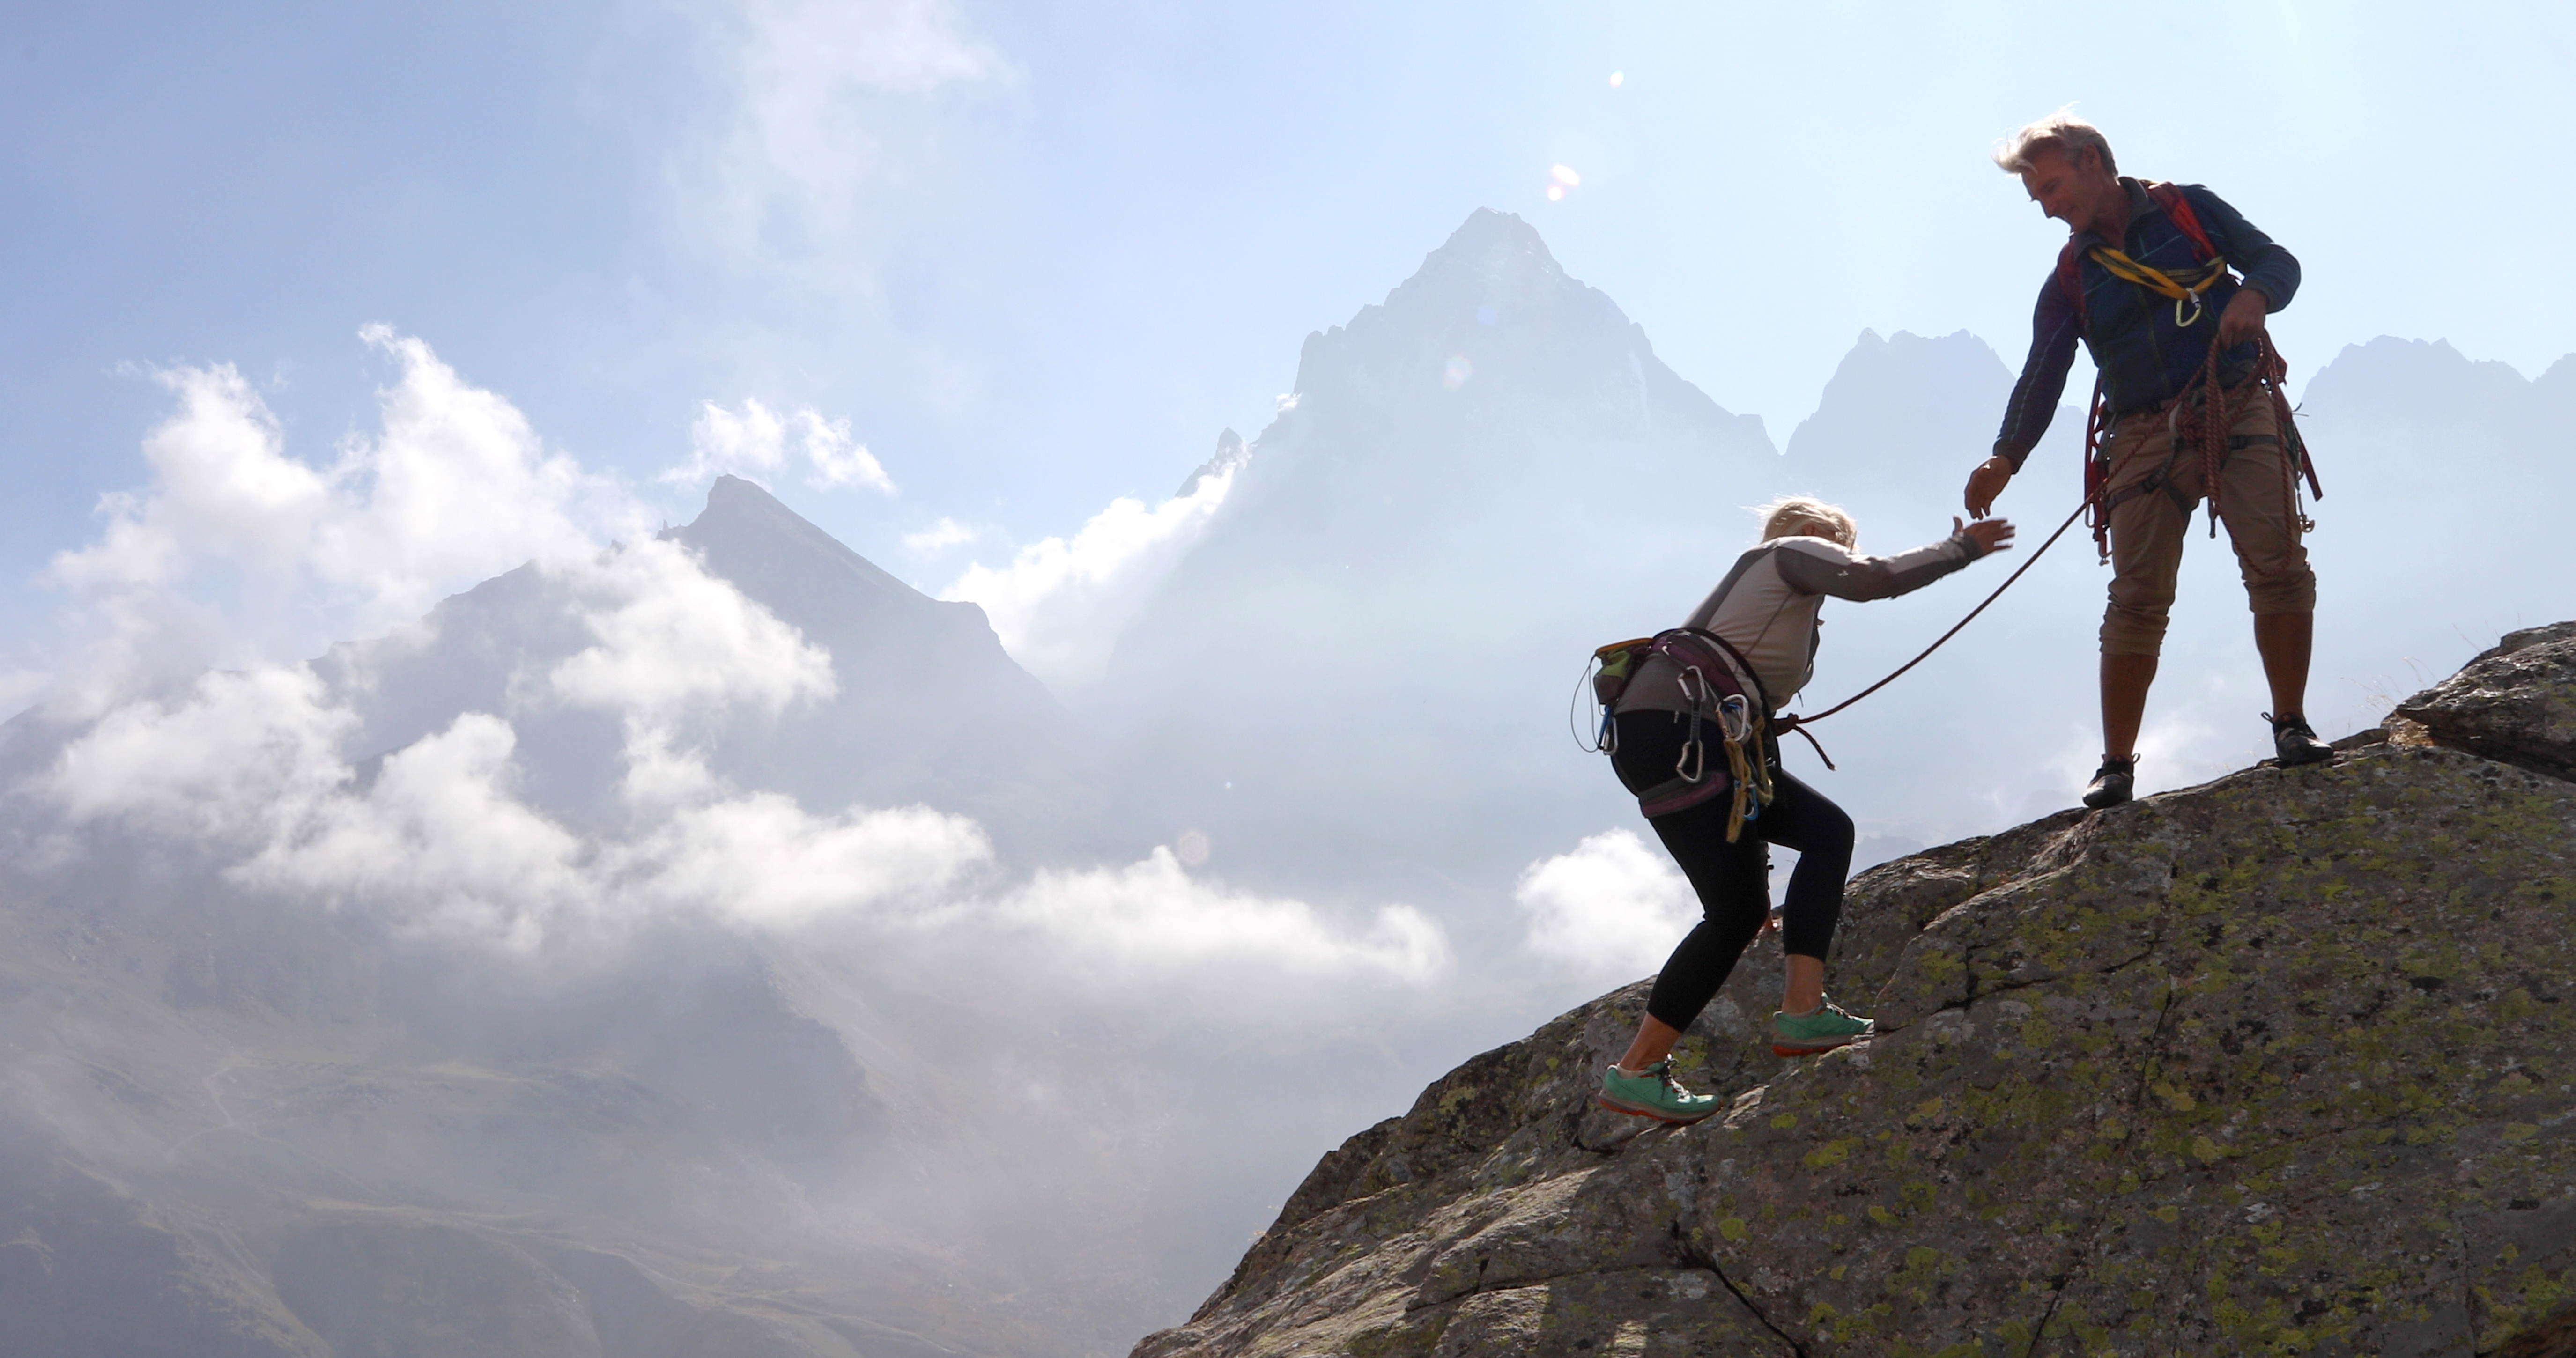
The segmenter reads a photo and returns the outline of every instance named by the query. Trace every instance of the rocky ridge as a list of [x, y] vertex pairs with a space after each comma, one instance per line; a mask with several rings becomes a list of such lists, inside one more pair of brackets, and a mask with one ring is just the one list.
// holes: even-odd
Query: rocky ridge
[[2099, 814], [2072, 811], [1884, 865], [1855, 881], [1835, 964], [1836, 990], [1875, 1009], [1882, 1036], [1810, 1063], [1775, 1062], [1754, 1038], [1777, 982], [1777, 951], [1758, 949], [1680, 1047], [1685, 1083], [1729, 1097], [1727, 1111], [1691, 1129], [1651, 1128], [1592, 1109], [1587, 1095], [1643, 1009], [1644, 982], [1586, 1005], [1434, 1082], [1409, 1112], [1360, 1133], [1320, 1162], [1234, 1273], [1187, 1324], [1146, 1338], [1135, 1355], [1824, 1354], [1925, 1358], [2177, 1353], [2455, 1355], [2576, 1353], [2576, 982], [2576, 786], [2576, 623], [2518, 632], [2316, 768], [2259, 767]]

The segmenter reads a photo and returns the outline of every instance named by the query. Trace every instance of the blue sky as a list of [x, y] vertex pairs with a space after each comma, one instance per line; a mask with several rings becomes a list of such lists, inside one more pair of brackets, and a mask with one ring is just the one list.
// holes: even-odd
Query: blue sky
[[[96, 536], [100, 495], [144, 484], [140, 439], [174, 407], [154, 367], [236, 363], [278, 417], [289, 453], [319, 463], [370, 426], [393, 363], [356, 333], [381, 321], [520, 407], [546, 443], [692, 514], [698, 490], [651, 479], [687, 458], [704, 402], [814, 410], [869, 447], [898, 488], [778, 486], [791, 503], [904, 575], [937, 588], [973, 558], [1073, 528], [1116, 495], [1165, 496], [1228, 423], [1252, 435], [1292, 380], [1299, 339], [1379, 297], [1478, 205], [1535, 221], [1569, 270], [1620, 301], [1679, 372], [1785, 440], [1860, 329], [1977, 332], [2017, 361], [2030, 301], [2060, 235], [1984, 157], [2012, 126], [2071, 101], [2108, 130], [2127, 170], [2211, 184], [2303, 257], [2309, 283], [2275, 334], [2304, 370], [2375, 334], [2438, 339], [2533, 375], [2576, 344], [2562, 231], [2576, 14], [2565, 6], [2254, 3], [2085, 12], [2040, 5], [1602, 3], [998, 4], [945, 0], [607, 2], [554, 4], [19, 5], [0, 39], [0, 230], [0, 448], [14, 493], [0, 503], [0, 661], [38, 665], [67, 600], [40, 580], [47, 560]], [[900, 538], [947, 517], [986, 534], [936, 556], [906, 551]], [[1561, 203], [1543, 196], [1556, 164], [1581, 175]]]

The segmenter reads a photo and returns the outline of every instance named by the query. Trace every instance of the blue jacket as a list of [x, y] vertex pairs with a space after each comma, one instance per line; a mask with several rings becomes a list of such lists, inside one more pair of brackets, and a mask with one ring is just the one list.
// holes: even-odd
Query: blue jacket
[[[2289, 305], [2301, 274], [2295, 258], [2205, 187], [2179, 186], [2203, 230], [2236, 277], [2223, 278], [2202, 295], [2206, 311], [2189, 328], [2179, 327], [2174, 301], [2114, 276], [2088, 254], [2103, 238], [2089, 230], [2073, 237], [2084, 301], [2080, 312], [2053, 271], [2041, 289], [2034, 315], [2032, 346], [2008, 405], [1993, 451], [2020, 467], [2052, 421], [2080, 336], [2102, 375], [2111, 411], [2122, 414], [2159, 405], [2179, 394], [2197, 374], [2216, 335], [2218, 319], [2241, 285], [2259, 289], [2273, 313]], [[2189, 269], [2201, 261], [2191, 240], [2134, 179], [2121, 178], [2130, 200], [2130, 218], [2120, 250], [2137, 261], [2167, 271]], [[2251, 341], [2221, 355], [2223, 370], [2240, 375], [2257, 357]]]

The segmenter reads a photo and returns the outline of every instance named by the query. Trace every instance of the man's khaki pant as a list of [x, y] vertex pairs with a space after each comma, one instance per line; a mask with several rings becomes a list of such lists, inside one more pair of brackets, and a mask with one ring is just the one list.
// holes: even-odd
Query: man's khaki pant
[[[2106, 448], [2113, 478], [2106, 496], [2114, 497], [2165, 470], [2168, 484], [2121, 500], [2110, 512], [2110, 535], [2114, 573], [2100, 638], [2102, 654], [2157, 656], [2166, 630], [2191, 509], [2204, 498], [2204, 467], [2196, 449], [2176, 451], [2167, 413], [2157, 410], [2120, 418]], [[2266, 393], [2249, 392], [2230, 429], [2231, 437], [2266, 440], [2230, 449], [2220, 467], [2221, 515], [2237, 556], [2251, 611], [2258, 615], [2302, 613], [2315, 609], [2315, 581], [2301, 539], [2274, 408]]]

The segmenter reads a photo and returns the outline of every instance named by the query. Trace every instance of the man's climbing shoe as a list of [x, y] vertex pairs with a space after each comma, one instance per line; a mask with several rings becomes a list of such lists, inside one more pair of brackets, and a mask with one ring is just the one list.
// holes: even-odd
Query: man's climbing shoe
[[1772, 1022], [1773, 1051], [1776, 1056], [1791, 1057], [1810, 1055], [1834, 1049], [1874, 1034], [1874, 1020], [1849, 1013], [1827, 999], [1813, 1012], [1801, 1015], [1775, 1011]]
[[1632, 1076], [1614, 1065], [1606, 1069], [1596, 1103], [1618, 1113], [1651, 1118], [1674, 1125], [1692, 1124], [1716, 1112], [1720, 1101], [1713, 1095], [1692, 1094], [1680, 1086], [1671, 1073], [1672, 1061], [1667, 1058]]
[[2081, 798], [2087, 808], [2101, 809], [2119, 805], [2131, 800], [2133, 793], [2135, 761], [2133, 757], [2123, 760], [2105, 759]]
[[2266, 718], [2273, 726], [2278, 762], [2284, 768], [2329, 760], [2334, 752], [2332, 747], [2319, 739], [2302, 715], [2275, 717], [2267, 713]]

